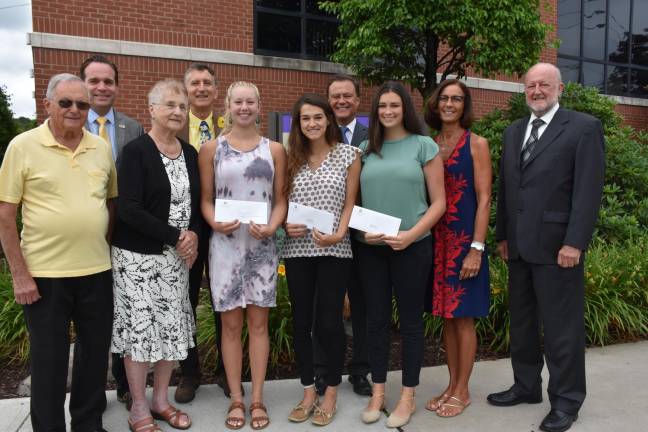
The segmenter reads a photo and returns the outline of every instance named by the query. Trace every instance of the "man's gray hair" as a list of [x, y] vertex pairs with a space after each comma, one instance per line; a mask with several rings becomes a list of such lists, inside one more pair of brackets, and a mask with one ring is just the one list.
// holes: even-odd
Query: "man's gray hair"
[[53, 100], [58, 85], [63, 82], [79, 82], [85, 87], [83, 80], [77, 76], [69, 73], [61, 73], [51, 77], [49, 81], [46, 93], [46, 98], [49, 100]]

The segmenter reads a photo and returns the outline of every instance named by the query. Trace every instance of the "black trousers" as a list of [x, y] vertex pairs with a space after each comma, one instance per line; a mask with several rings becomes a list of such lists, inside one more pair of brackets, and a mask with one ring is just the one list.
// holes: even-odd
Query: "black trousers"
[[[347, 293], [349, 300], [351, 312], [351, 319], [353, 335], [352, 350], [352, 356], [347, 366], [349, 375], [360, 375], [365, 376], [370, 372], [367, 355], [367, 317], [365, 297], [365, 292], [360, 280], [358, 262], [354, 258], [350, 273], [350, 278], [347, 288]], [[314, 324], [313, 333], [313, 346], [315, 370], [317, 376], [322, 376], [326, 375], [326, 354], [320, 342], [320, 338], [317, 333]], [[351, 236], [351, 243], [354, 257], [357, 255], [357, 241]]]
[[414, 387], [418, 385], [423, 355], [424, 328], [423, 319], [423, 306], [426, 289], [432, 289], [427, 284], [433, 256], [431, 239], [430, 236], [414, 243], [402, 251], [395, 251], [388, 246], [359, 244], [357, 257], [359, 265], [361, 278], [366, 294], [368, 355], [373, 383], [386, 383], [390, 348], [390, 334], [392, 310], [392, 290], [395, 297], [399, 316], [401, 340], [402, 386]]
[[70, 341], [69, 334], [71, 321], [73, 321], [76, 335], [69, 409], [71, 416], [71, 427], [73, 432], [90, 432], [102, 428], [102, 414], [106, 407], [105, 387], [113, 316], [113, 299], [112, 274], [110, 270], [87, 276], [63, 278], [34, 278], [42, 298], [35, 303], [23, 306], [25, 321], [29, 332], [31, 365], [31, 421], [34, 432], [66, 432], [64, 408], [68, 368]]
[[292, 307], [294, 348], [302, 385], [307, 386], [314, 384], [313, 345], [311, 338], [311, 332], [315, 321], [315, 329], [326, 356], [326, 373], [324, 377], [328, 386], [336, 386], [340, 384], [346, 346], [342, 315], [343, 303], [352, 263], [350, 258], [322, 257], [285, 258], [287, 283]]
[[578, 413], [586, 395], [585, 362], [584, 289], [584, 254], [579, 265], [572, 268], [563, 268], [556, 265], [541, 265], [528, 263], [521, 259], [509, 261], [509, 293], [511, 358], [516, 388], [521, 394], [534, 395], [541, 395], [541, 373], [543, 366], [543, 347], [549, 374], [548, 393], [552, 408], [572, 414]]
[[[209, 291], [209, 265], [208, 261], [209, 249], [209, 243], [212, 231], [210, 226], [203, 219], [202, 224], [202, 230], [199, 240], [198, 256], [190, 272], [189, 281], [189, 295], [194, 317], [196, 317], [196, 310], [199, 300], [199, 294], [204, 274], [206, 276], [207, 284], [207, 288]], [[189, 349], [187, 359], [180, 361], [182, 376], [200, 379], [201, 375], [197, 340], [194, 334], [194, 347]], [[221, 329], [220, 314], [214, 311], [214, 319], [216, 344], [218, 352], [218, 357], [216, 361], [216, 372], [219, 374], [224, 372], [221, 353]], [[210, 301], [212, 299], [210, 291]]]

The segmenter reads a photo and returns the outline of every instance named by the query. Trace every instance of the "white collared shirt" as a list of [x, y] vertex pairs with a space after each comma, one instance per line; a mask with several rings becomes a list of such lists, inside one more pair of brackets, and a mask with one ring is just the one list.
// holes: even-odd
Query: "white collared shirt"
[[531, 134], [532, 126], [532, 122], [537, 118], [539, 118], [545, 122], [538, 129], [538, 140], [540, 138], [553, 118], [555, 114], [559, 108], [559, 103], [557, 103], [546, 113], [540, 117], [536, 116], [532, 113], [528, 122], [523, 142], [523, 146], [527, 141]]
[[[357, 120], [354, 116], [354, 118], [349, 124], [345, 125], [347, 129], [345, 133], [347, 140], [349, 144], [352, 142], [354, 132], [357, 122]], [[344, 125], [338, 125], [341, 127]]]

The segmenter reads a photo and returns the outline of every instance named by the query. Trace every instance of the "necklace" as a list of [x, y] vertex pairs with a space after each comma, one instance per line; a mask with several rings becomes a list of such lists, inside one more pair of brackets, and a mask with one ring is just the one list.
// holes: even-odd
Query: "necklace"
[[[459, 134], [451, 134], [449, 138], [445, 136], [441, 131], [439, 134], [439, 138], [438, 143], [441, 149], [444, 153], [452, 151], [456, 145], [459, 138], [465, 131], [460, 131]], [[450, 144], [447, 144], [449, 140]], [[443, 142], [440, 141], [443, 139]]]

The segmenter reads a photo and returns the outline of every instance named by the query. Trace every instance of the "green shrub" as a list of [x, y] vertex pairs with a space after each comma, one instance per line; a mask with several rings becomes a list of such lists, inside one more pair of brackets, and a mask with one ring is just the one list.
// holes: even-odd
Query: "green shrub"
[[0, 360], [12, 362], [25, 362], [29, 356], [29, 342], [28, 333], [24, 322], [22, 306], [15, 303], [11, 276], [5, 262], [0, 259]]

